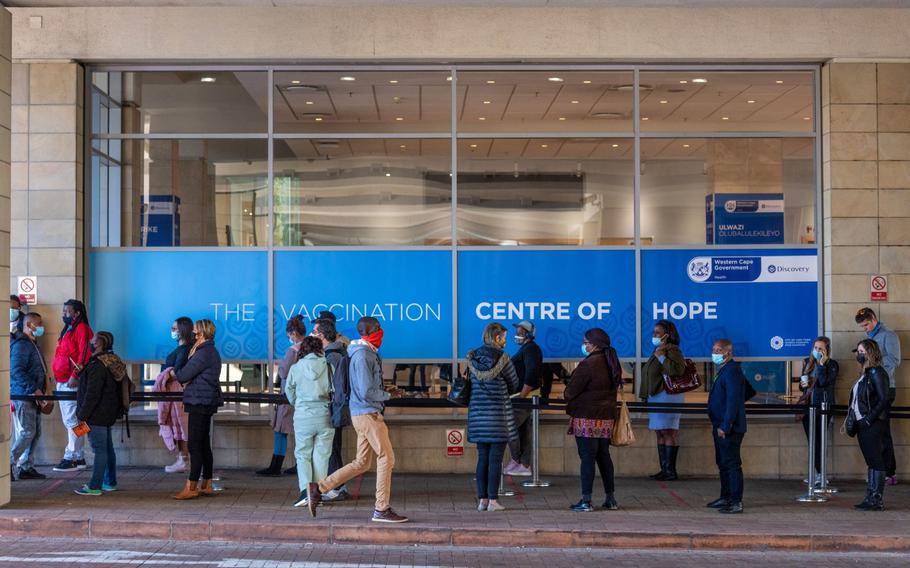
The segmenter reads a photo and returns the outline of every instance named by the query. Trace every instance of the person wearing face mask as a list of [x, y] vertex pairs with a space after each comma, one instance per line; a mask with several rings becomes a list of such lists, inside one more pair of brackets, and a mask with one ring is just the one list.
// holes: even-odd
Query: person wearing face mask
[[[543, 357], [542, 350], [534, 340], [535, 327], [530, 321], [524, 321], [513, 325], [516, 331], [514, 340], [520, 347], [511, 360], [521, 382], [521, 390], [515, 397], [522, 398], [539, 396], [543, 371]], [[530, 468], [532, 445], [531, 419], [532, 413], [530, 409], [522, 408], [515, 408], [514, 412], [518, 437], [509, 442], [511, 461], [504, 467], [503, 474], [513, 476], [528, 476], [532, 475]]]
[[[157, 406], [159, 432], [169, 451], [177, 450], [176, 462], [164, 468], [166, 473], [185, 473], [189, 463], [187, 415], [178, 401], [160, 401]], [[166, 392], [183, 393], [183, 386], [174, 379], [170, 372], [171, 368], [178, 372], [186, 365], [191, 347], [195, 341], [192, 319], [184, 316], [176, 319], [172, 324], [170, 332], [171, 341], [177, 341], [177, 346], [166, 358], [161, 372], [156, 379], [153, 392]]]
[[[865, 307], [857, 311], [855, 321], [867, 335], [868, 338], [876, 342], [882, 354], [882, 365], [889, 379], [889, 391], [892, 405], [896, 396], [896, 386], [897, 370], [901, 362], [901, 348], [899, 336], [892, 330], [883, 324], [872, 309]], [[885, 428], [884, 436], [887, 484], [892, 485], [897, 485], [896, 468], [896, 460], [890, 422], [888, 418]]]
[[510, 395], [519, 391], [521, 382], [511, 359], [503, 350], [506, 343], [507, 329], [499, 323], [489, 323], [483, 332], [483, 345], [468, 353], [468, 372], [471, 382], [471, 394], [468, 407], [467, 429], [468, 441], [477, 445], [476, 479], [478, 500], [477, 511], [500, 511], [505, 508], [498, 502], [500, 479], [500, 471], [506, 445], [518, 436]]
[[[683, 375], [686, 370], [686, 361], [679, 347], [680, 338], [675, 324], [667, 320], [660, 320], [654, 326], [651, 339], [654, 350], [642, 370], [642, 381], [640, 387], [640, 398], [655, 403], [685, 403], [685, 393], [671, 394], [666, 391], [664, 376], [677, 377]], [[676, 467], [679, 448], [678, 437], [681, 415], [677, 413], [664, 413], [654, 412], [649, 414], [649, 429], [656, 432], [660, 471], [650, 477], [659, 481], [671, 481], [679, 479]]]
[[[283, 403], [274, 406], [270, 422], [274, 432], [273, 451], [270, 466], [256, 471], [256, 475], [274, 477], [281, 476], [283, 463], [287, 452], [288, 436], [294, 430], [293, 422], [294, 408], [291, 404]], [[286, 333], [290, 344], [278, 366], [278, 376], [281, 393], [285, 392], [289, 372], [292, 366], [297, 362], [300, 345], [307, 334], [306, 324], [303, 316], [299, 314], [288, 320], [286, 324]], [[286, 474], [297, 473], [296, 467], [289, 468]]]
[[[315, 319], [312, 335], [321, 341], [326, 361], [329, 367], [332, 380], [332, 407], [331, 418], [334, 431], [331, 453], [328, 462], [327, 475], [331, 475], [343, 467], [342, 452], [343, 434], [344, 428], [351, 426], [350, 408], [345, 399], [344, 373], [336, 372], [345, 360], [346, 348], [335, 326], [335, 319]], [[322, 502], [332, 502], [346, 500], [350, 495], [344, 484], [323, 494]]]
[[615, 510], [619, 508], [614, 496], [614, 470], [609, 448], [616, 415], [617, 392], [622, 386], [622, 373], [617, 354], [611, 346], [609, 335], [602, 328], [591, 328], [585, 334], [581, 350], [586, 356], [572, 373], [564, 394], [567, 403], [566, 412], [571, 417], [568, 432], [575, 437], [580, 463], [581, 500], [569, 508], [576, 512], [593, 512], [592, 502], [595, 467], [600, 471], [605, 493], [604, 509]]
[[[89, 324], [87, 311], [84, 304], [79, 300], [71, 299], [65, 302], [62, 313], [64, 326], [59, 337], [52, 364], [52, 371], [56, 384], [56, 392], [77, 392], [78, 377], [91, 355], [90, 342], [94, 334]], [[83, 454], [85, 437], [77, 437], [72, 430], [78, 423], [76, 416], [76, 402], [72, 400], [61, 400], [59, 403], [62, 420], [67, 432], [68, 439], [63, 458], [52, 470], [62, 472], [87, 469]]]
[[[835, 404], [835, 387], [839, 369], [838, 362], [830, 357], [830, 338], [821, 336], [815, 339], [810, 356], [803, 360], [800, 382], [800, 389], [804, 393], [803, 398], [804, 403], [816, 405], [823, 403]], [[819, 417], [815, 425], [815, 471], [820, 477], [821, 471], [821, 431], [823, 426], [828, 427], [834, 418], [830, 416], [825, 419]], [[810, 436], [808, 412], [801, 417], [802, 424], [808, 441]], [[822, 479], [818, 478], [817, 485], [821, 484]]]
[[12, 334], [23, 329], [23, 318], [25, 314], [22, 311], [22, 304], [20, 298], [15, 295], [10, 295], [10, 307], [9, 311], [10, 333]]
[[352, 341], [347, 351], [350, 361], [348, 372], [350, 395], [349, 407], [353, 427], [357, 434], [357, 453], [353, 461], [322, 480], [309, 483], [307, 489], [307, 505], [311, 516], [315, 517], [323, 494], [366, 472], [370, 468], [373, 453], [377, 460], [375, 505], [371, 521], [383, 523], [406, 523], [409, 518], [397, 514], [390, 506], [392, 469], [396, 460], [383, 414], [385, 401], [403, 396], [403, 391], [396, 390], [389, 392], [383, 387], [382, 363], [378, 353], [384, 338], [384, 333], [378, 320], [372, 317], [362, 317], [357, 324], [357, 330], [362, 338]]
[[[849, 401], [847, 423], [851, 422], [867, 468], [867, 489], [865, 499], [854, 507], [861, 510], [871, 510], [880, 511], [884, 509], [883, 494], [887, 472], [887, 451], [885, 440], [891, 404], [891, 397], [889, 391], [889, 379], [883, 364], [882, 352], [877, 342], [868, 338], [859, 342], [855, 350], [857, 362], [862, 366], [862, 373], [851, 390]], [[849, 425], [846, 431], [851, 432]]]
[[[38, 338], [45, 334], [40, 314], [33, 312], [24, 316], [22, 331], [14, 333], [10, 340], [10, 393], [14, 395], [43, 395], [46, 388], [47, 374], [43, 358], [38, 347]], [[15, 401], [14, 415], [17, 423], [10, 449], [11, 470], [14, 478], [23, 480], [30, 479], [43, 479], [47, 477], [35, 470], [33, 460], [38, 441], [41, 435], [41, 410], [49, 403], [45, 401], [28, 402], [30, 401]]]
[[725, 338], [716, 340], [712, 348], [712, 363], [718, 368], [712, 384], [708, 402], [708, 415], [712, 425], [716, 462], [718, 467], [721, 484], [721, 496], [706, 505], [715, 508], [724, 514], [735, 514], [743, 512], [743, 479], [741, 453], [741, 445], [747, 429], [745, 402], [747, 380], [738, 362], [733, 359], [733, 343]]

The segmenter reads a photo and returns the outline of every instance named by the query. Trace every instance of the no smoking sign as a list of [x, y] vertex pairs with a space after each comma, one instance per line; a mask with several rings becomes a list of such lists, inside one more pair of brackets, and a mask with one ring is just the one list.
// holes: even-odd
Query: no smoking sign
[[888, 281], [886, 276], [882, 275], [873, 275], [870, 280], [870, 295], [871, 301], [888, 301]]
[[37, 284], [37, 277], [33, 276], [21, 276], [23, 277], [18, 277], [17, 294], [23, 304], [30, 305], [37, 305], [37, 300], [38, 287]]
[[447, 455], [449, 457], [464, 457], [464, 429], [446, 429]]

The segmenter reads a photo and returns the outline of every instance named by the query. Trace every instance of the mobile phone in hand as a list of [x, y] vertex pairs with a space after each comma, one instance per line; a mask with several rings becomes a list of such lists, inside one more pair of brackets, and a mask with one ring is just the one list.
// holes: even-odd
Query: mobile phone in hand
[[78, 437], [81, 437], [85, 435], [90, 432], [90, 428], [85, 422], [81, 422], [72, 429], [74, 434]]

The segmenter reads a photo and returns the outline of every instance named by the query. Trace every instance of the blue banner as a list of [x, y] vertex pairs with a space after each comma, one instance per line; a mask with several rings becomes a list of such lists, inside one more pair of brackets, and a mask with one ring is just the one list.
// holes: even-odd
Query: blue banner
[[336, 315], [338, 330], [350, 338], [357, 339], [356, 324], [360, 317], [371, 316], [379, 319], [385, 332], [380, 354], [387, 359], [451, 360], [452, 356], [453, 315], [452, 304], [452, 256], [450, 251], [440, 250], [416, 251], [275, 251], [275, 357], [280, 358], [289, 345], [285, 332], [286, 321], [298, 313], [306, 318], [308, 331], [320, 311], [331, 311]]
[[767, 244], [781, 244], [785, 243], [784, 226], [784, 195], [780, 193], [720, 193], [706, 196], [707, 204], [707, 244], [731, 244], [744, 245]]
[[725, 336], [734, 342], [736, 355], [743, 357], [774, 357], [783, 359], [807, 356], [818, 330], [817, 257], [815, 250], [796, 249], [754, 250], [749, 249], [642, 250], [642, 350], [644, 357], [652, 351], [650, 329], [658, 319], [674, 320], [680, 332], [683, 352], [689, 357], [709, 357], [714, 340]]
[[527, 319], [535, 324], [537, 341], [546, 358], [580, 358], [583, 333], [591, 327], [601, 327], [609, 333], [620, 357], [635, 357], [635, 256], [632, 250], [566, 250], [526, 251], [514, 250], [458, 252], [458, 353], [463, 357], [471, 349], [481, 344], [484, 326], [494, 321], [510, 326], [510, 337], [514, 334], [511, 325]]
[[196, 319], [212, 319], [216, 325], [216, 345], [225, 360], [264, 360], [268, 358], [267, 331], [267, 253], [263, 251], [183, 251], [175, 249], [166, 251], [95, 251], [89, 255], [89, 271], [91, 279], [90, 320], [94, 331], [105, 330], [115, 334], [115, 350], [122, 358], [132, 361], [161, 361], [177, 344], [169, 338], [172, 321], [181, 315]]

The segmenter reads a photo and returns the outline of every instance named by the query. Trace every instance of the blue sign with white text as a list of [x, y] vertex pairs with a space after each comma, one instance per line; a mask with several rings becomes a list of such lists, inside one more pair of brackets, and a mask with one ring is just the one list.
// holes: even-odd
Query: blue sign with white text
[[784, 228], [784, 195], [780, 193], [758, 193], [754, 194], [734, 193], [719, 193], [706, 196], [707, 208], [707, 244], [734, 244], [743, 245], [766, 244], [781, 244], [785, 243]]
[[818, 321], [818, 264], [816, 251], [808, 249], [776, 249], [772, 250], [722, 249], [714, 250], [693, 249], [689, 250], [642, 250], [642, 285], [643, 357], [652, 352], [650, 328], [659, 319], [669, 319], [677, 325], [682, 341], [682, 351], [689, 357], [710, 357], [713, 341], [724, 336], [733, 341], [737, 356], [792, 358], [806, 356], [817, 333]]
[[177, 344], [169, 338], [171, 325], [177, 317], [186, 316], [192, 319], [212, 319], [216, 326], [216, 344], [224, 360], [264, 360], [268, 359], [267, 278], [268, 259], [266, 251], [185, 251], [175, 249], [164, 251], [95, 251], [90, 254], [91, 295], [89, 319], [93, 329], [110, 331], [115, 336], [115, 350], [123, 359], [131, 361], [161, 361]]
[[526, 251], [513, 249], [490, 251], [461, 251], [458, 255], [458, 351], [461, 358], [471, 349], [482, 344], [482, 333], [485, 326], [494, 321], [510, 327], [510, 337], [514, 332], [510, 326], [525, 319], [536, 325], [536, 339], [546, 358], [581, 358], [581, 346], [584, 332], [591, 327], [600, 327], [607, 331], [620, 357], [635, 357], [635, 256], [632, 250], [564, 250]]
[[320, 311], [330, 311], [336, 315], [338, 330], [349, 338], [357, 339], [356, 324], [359, 318], [366, 316], [377, 317], [385, 332], [380, 354], [385, 359], [409, 359], [450, 360], [452, 356], [453, 315], [452, 310], [452, 256], [450, 251], [440, 250], [416, 251], [303, 251], [275, 251], [275, 357], [280, 358], [290, 344], [284, 331], [287, 319], [301, 313], [307, 321], [307, 330]]

